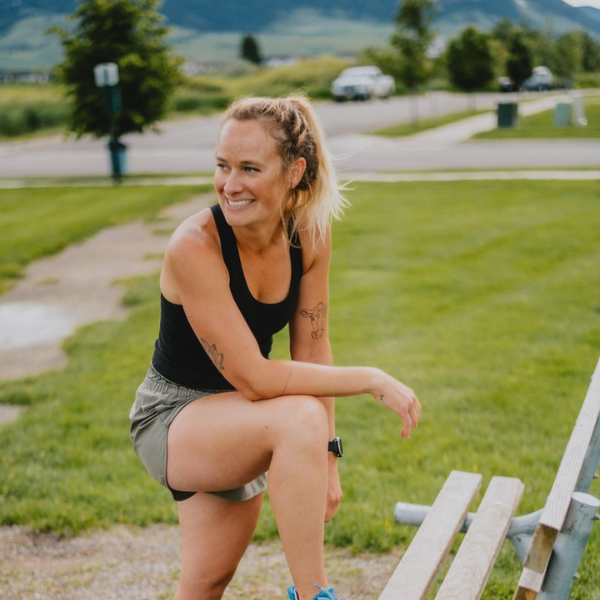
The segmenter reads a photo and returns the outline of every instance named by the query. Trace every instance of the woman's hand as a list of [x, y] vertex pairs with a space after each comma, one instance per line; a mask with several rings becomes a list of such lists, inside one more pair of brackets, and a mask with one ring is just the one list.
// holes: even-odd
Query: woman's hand
[[401, 382], [395, 379], [382, 371], [380, 371], [380, 376], [377, 381], [375, 389], [372, 393], [375, 399], [394, 412], [402, 419], [403, 427], [401, 434], [402, 438], [408, 438], [412, 429], [416, 427], [420, 419], [421, 413], [421, 406], [413, 390]]
[[325, 514], [325, 523], [329, 522], [335, 515], [342, 498], [342, 493], [341, 486], [337, 469], [337, 458], [331, 453], [329, 453], [328, 460], [328, 481]]

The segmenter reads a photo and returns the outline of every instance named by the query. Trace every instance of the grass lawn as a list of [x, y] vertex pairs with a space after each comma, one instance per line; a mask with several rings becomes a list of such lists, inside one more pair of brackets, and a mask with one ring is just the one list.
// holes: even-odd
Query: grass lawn
[[[408, 542], [415, 530], [392, 523], [395, 501], [430, 504], [451, 469], [482, 472], [487, 483], [494, 474], [519, 476], [527, 486], [519, 514], [541, 508], [548, 493], [600, 351], [600, 193], [595, 182], [498, 182], [356, 184], [347, 218], [335, 226], [331, 279], [331, 334], [336, 363], [378, 365], [413, 386], [425, 407], [421, 424], [408, 441], [400, 439], [400, 420], [367, 396], [338, 401], [338, 433], [345, 439], [346, 457], [339, 463], [345, 497], [336, 519], [325, 527], [328, 543], [381, 552]], [[167, 492], [147, 475], [130, 448], [127, 416], [136, 387], [144, 376], [158, 327], [158, 296], [157, 277], [129, 281], [126, 302], [133, 310], [125, 322], [102, 322], [82, 329], [65, 344], [71, 361], [60, 371], [0, 385], [0, 403], [15, 403], [30, 407], [17, 422], [3, 427], [0, 441], [0, 524], [19, 524], [66, 533], [118, 523], [176, 522], [176, 509]], [[599, 600], [600, 530], [595, 527], [571, 600]], [[514, 550], [505, 544], [485, 600], [509, 600], [520, 570]], [[255, 538], [261, 540], [276, 537], [274, 517], [266, 505]], [[284, 335], [276, 341], [275, 356], [285, 356]], [[596, 481], [591, 491], [598, 496], [600, 487]], [[43, 203], [34, 208], [42, 215]]]
[[381, 129], [374, 132], [373, 135], [379, 135], [385, 137], [400, 137], [409, 136], [427, 130], [435, 128], [487, 112], [491, 112], [488, 110], [469, 110], [432, 118], [422, 119], [416, 124], [409, 123], [401, 124]]
[[0, 294], [4, 293], [15, 279], [21, 276], [26, 265], [33, 260], [56, 253], [74, 242], [79, 242], [106, 227], [138, 218], [149, 218], [169, 204], [184, 200], [193, 194], [210, 188], [206, 187], [179, 187], [165, 188], [161, 186], [137, 188], [116, 187], [106, 188], [53, 188], [0, 190]]
[[477, 134], [471, 139], [489, 139], [493, 140], [508, 139], [600, 139], [600, 96], [584, 97], [585, 116], [588, 122], [586, 127], [555, 127], [553, 122], [554, 114], [554, 109], [525, 117], [521, 117], [518, 127], [512, 128], [495, 129], [490, 131]]

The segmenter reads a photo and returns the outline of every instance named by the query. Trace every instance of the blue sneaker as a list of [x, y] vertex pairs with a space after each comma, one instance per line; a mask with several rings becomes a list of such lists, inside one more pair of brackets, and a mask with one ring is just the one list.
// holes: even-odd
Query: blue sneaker
[[[315, 584], [315, 587], [319, 589], [320, 591], [312, 600], [338, 600], [332, 587], [327, 589]], [[300, 600], [296, 591], [296, 586], [292, 585], [288, 589], [289, 600]]]

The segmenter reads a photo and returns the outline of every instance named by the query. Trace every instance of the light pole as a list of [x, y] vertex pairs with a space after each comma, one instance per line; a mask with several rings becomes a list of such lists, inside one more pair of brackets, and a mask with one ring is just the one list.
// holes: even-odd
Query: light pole
[[94, 74], [96, 86], [100, 88], [102, 92], [106, 109], [109, 115], [110, 121], [110, 129], [108, 146], [110, 157], [112, 176], [116, 183], [120, 182], [122, 176], [125, 172], [125, 154], [126, 146], [119, 141], [115, 125], [115, 114], [121, 110], [121, 94], [118, 86], [119, 80], [118, 67], [116, 63], [103, 63], [97, 65], [94, 69]]

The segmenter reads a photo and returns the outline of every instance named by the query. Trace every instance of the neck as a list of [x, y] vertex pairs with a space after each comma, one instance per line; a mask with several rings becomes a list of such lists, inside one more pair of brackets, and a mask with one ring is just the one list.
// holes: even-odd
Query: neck
[[256, 254], [260, 254], [278, 244], [288, 245], [288, 238], [284, 231], [282, 223], [279, 219], [278, 222], [273, 226], [264, 225], [259, 228], [251, 227], [233, 227], [234, 234], [236, 238], [239, 248], [245, 252]]

